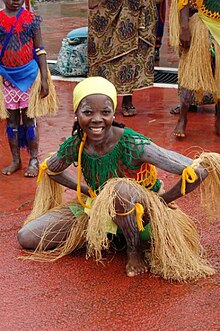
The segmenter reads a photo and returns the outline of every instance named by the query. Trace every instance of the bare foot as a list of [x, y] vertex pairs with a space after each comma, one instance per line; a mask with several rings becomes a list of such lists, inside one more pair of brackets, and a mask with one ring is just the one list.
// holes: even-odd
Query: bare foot
[[148, 271], [147, 265], [144, 259], [143, 253], [138, 251], [134, 251], [130, 252], [127, 252], [128, 260], [126, 267], [127, 276], [132, 277], [136, 276], [136, 275], [144, 273]]
[[173, 135], [179, 138], [184, 138], [185, 136], [186, 121], [182, 119], [179, 119], [176, 127], [173, 133]]
[[12, 163], [7, 167], [2, 170], [2, 174], [7, 175], [8, 175], [8, 176], [12, 174], [18, 170], [21, 169], [21, 161], [12, 161]]
[[39, 163], [37, 158], [34, 158], [30, 159], [28, 167], [25, 172], [24, 176], [27, 177], [37, 177], [39, 168]]

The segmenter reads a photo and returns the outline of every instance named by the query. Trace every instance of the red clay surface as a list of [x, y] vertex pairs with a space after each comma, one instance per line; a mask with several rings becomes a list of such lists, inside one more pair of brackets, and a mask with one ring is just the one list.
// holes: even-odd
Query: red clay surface
[[[201, 240], [209, 259], [216, 268], [216, 276], [189, 283], [171, 283], [147, 273], [133, 278], [128, 278], [125, 273], [126, 255], [122, 252], [108, 254], [104, 265], [98, 265], [91, 259], [87, 261], [83, 250], [66, 257], [54, 263], [23, 262], [17, 258], [23, 253], [17, 241], [16, 235], [32, 206], [36, 184], [35, 179], [24, 178], [23, 174], [28, 161], [27, 151], [22, 151], [23, 169], [9, 177], [0, 174], [0, 290], [0, 331], [64, 331], [136, 331], [220, 331], [219, 280], [220, 241], [219, 237], [220, 229], [219, 222], [209, 224], [199, 202], [196, 192], [178, 200], [178, 204], [188, 213], [197, 219], [197, 224], [201, 233]], [[134, 103], [137, 109], [138, 115], [132, 118], [123, 118], [120, 113], [121, 98], [116, 114], [116, 119], [151, 138], [159, 145], [192, 156], [199, 150], [206, 150], [220, 152], [220, 138], [214, 134], [214, 105], [204, 107], [197, 113], [189, 113], [187, 136], [184, 141], [177, 141], [172, 134], [177, 118], [169, 113], [170, 108], [178, 104], [177, 89], [151, 88], [134, 93]], [[43, 118], [38, 121], [40, 134], [40, 148], [39, 156], [42, 161], [47, 153], [56, 150], [61, 142], [71, 134], [71, 128], [74, 117], [72, 110], [72, 93], [75, 83], [65, 82], [54, 82], [60, 101], [59, 113], [54, 117]], [[11, 159], [5, 132], [5, 123], [3, 120], [0, 124], [0, 168], [6, 166]], [[160, 175], [168, 188], [177, 178], [160, 171]], [[45, 20], [51, 28], [52, 20], [46, 16]], [[67, 20], [66, 32], [70, 31], [70, 20]], [[167, 59], [167, 53], [162, 52], [162, 59]], [[75, 194], [67, 190], [67, 197]], [[79, 26], [83, 26], [85, 22], [83, 17]], [[51, 47], [50, 54], [57, 54]], [[59, 17], [54, 22], [61, 21]], [[167, 49], [165, 44], [162, 49]]]

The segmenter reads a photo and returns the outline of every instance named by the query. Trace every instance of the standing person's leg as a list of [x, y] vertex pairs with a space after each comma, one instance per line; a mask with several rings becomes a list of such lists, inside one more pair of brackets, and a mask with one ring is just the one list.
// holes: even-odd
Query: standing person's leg
[[181, 88], [180, 91], [180, 109], [179, 118], [175, 129], [173, 135], [180, 138], [184, 138], [185, 136], [185, 131], [187, 123], [187, 115], [189, 108], [189, 107], [192, 103], [193, 97], [193, 91], [188, 90], [184, 88]]
[[220, 99], [218, 99], [218, 101], [216, 105], [216, 121], [215, 126], [217, 135], [220, 135]]
[[124, 117], [127, 117], [136, 115], [136, 110], [134, 106], [133, 107], [132, 99], [132, 95], [125, 95], [124, 97], [123, 95], [122, 106], [122, 113]]
[[162, 0], [158, 3], [156, 3], [158, 15], [157, 27], [156, 32], [156, 36], [155, 55], [155, 61], [159, 61], [160, 59], [160, 48], [162, 44], [162, 40], [164, 32], [165, 19], [166, 15], [166, 0]]
[[36, 120], [31, 118], [28, 118], [26, 114], [27, 110], [27, 108], [23, 109], [22, 110], [22, 121], [25, 128], [28, 147], [29, 153], [30, 153], [30, 157], [29, 164], [25, 172], [25, 176], [28, 177], [36, 177], [38, 174], [39, 163], [38, 158], [39, 137], [38, 129], [36, 124]]
[[6, 175], [10, 175], [21, 168], [20, 147], [19, 149], [18, 138], [18, 130], [20, 123], [20, 109], [18, 109], [12, 110], [8, 109], [9, 117], [7, 120], [7, 132], [9, 144], [12, 156], [12, 161], [9, 166], [8, 166], [2, 170], [2, 173]]

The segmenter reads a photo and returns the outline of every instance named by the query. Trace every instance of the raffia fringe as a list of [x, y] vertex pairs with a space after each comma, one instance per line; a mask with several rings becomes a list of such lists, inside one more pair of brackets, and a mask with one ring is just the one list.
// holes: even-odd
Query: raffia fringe
[[191, 41], [191, 45], [189, 50], [183, 50], [180, 60], [179, 65], [178, 73], [179, 82], [179, 86], [190, 90], [194, 91], [200, 95], [204, 92], [208, 92], [212, 94], [215, 98], [217, 94], [217, 88], [215, 80], [213, 75], [211, 63], [210, 49], [209, 38], [209, 34], [208, 30], [203, 22], [199, 18], [198, 14], [194, 14], [190, 20]]
[[171, 3], [169, 18], [169, 29], [170, 43], [172, 47], [174, 47], [178, 52], [179, 48], [179, 43], [180, 25], [179, 21], [178, 4], [178, 0], [173, 0]]
[[87, 232], [87, 257], [94, 256], [99, 262], [102, 258], [102, 250], [109, 248], [109, 241], [106, 233], [104, 221], [108, 215], [113, 218], [116, 216], [115, 209], [115, 198], [119, 199], [123, 204], [123, 199], [118, 194], [117, 186], [122, 183], [126, 183], [133, 186], [136, 190], [138, 201], [141, 202], [146, 209], [151, 219], [152, 235], [151, 251], [147, 256], [151, 272], [168, 280], [184, 281], [207, 276], [214, 274], [214, 270], [202, 254], [202, 248], [199, 242], [199, 236], [193, 221], [179, 209], [172, 210], [162, 203], [158, 195], [141, 187], [133, 181], [128, 179], [111, 179], [97, 197], [93, 206], [88, 225]]
[[[29, 104], [28, 108], [27, 115], [29, 118], [33, 118], [40, 117], [46, 115], [54, 115], [57, 113], [58, 109], [58, 101], [54, 85], [52, 81], [51, 76], [49, 69], [47, 67], [48, 79], [49, 90], [49, 94], [46, 98], [41, 98], [39, 93], [41, 86], [40, 71], [39, 71], [36, 79], [32, 86], [31, 91], [29, 98]], [[5, 107], [3, 92], [3, 80], [1, 75], [0, 77], [0, 119], [5, 119], [9, 116]]]
[[[149, 263], [151, 272], [168, 280], [184, 281], [212, 275], [215, 271], [203, 255], [203, 250], [200, 244], [197, 230], [194, 222], [178, 208], [174, 210], [163, 204], [158, 195], [141, 187], [138, 183], [129, 179], [111, 179], [105, 186], [96, 199], [92, 208], [90, 218], [85, 214], [78, 215], [76, 219], [74, 219], [72, 212], [64, 213], [62, 198], [63, 192], [61, 186], [52, 180], [45, 174], [38, 187], [32, 212], [25, 223], [40, 216], [48, 211], [56, 211], [62, 215], [61, 221], [69, 219], [72, 223], [67, 239], [52, 250], [45, 251], [45, 238], [51, 234], [58, 221], [46, 230], [36, 251], [21, 258], [39, 261], [54, 261], [68, 254], [74, 250], [81, 247], [87, 242], [87, 258], [93, 256], [97, 261], [101, 261], [102, 257], [102, 250], [108, 250], [110, 242], [107, 236], [105, 219], [110, 216], [113, 220], [116, 216], [115, 207], [115, 198], [119, 199], [123, 204], [123, 198], [119, 196], [117, 186], [126, 183], [136, 188], [137, 198], [143, 205], [151, 219], [152, 235], [151, 251], [145, 253]], [[203, 152], [199, 156], [194, 162], [200, 163], [208, 170], [209, 174], [202, 189], [202, 199], [203, 203], [215, 217], [220, 215], [220, 208], [218, 200], [220, 195], [220, 154]]]
[[[66, 255], [70, 254], [73, 250], [78, 249], [84, 245], [86, 238], [85, 234], [89, 216], [84, 213], [77, 215], [76, 219], [67, 205], [63, 203], [63, 186], [57, 183], [53, 180], [45, 173], [40, 182], [37, 189], [32, 211], [24, 223], [24, 225], [48, 212], [53, 213], [60, 214], [60, 218], [45, 229], [40, 241], [35, 251], [26, 251], [26, 255], [19, 258], [23, 260], [30, 260], [44, 262], [55, 261]], [[62, 227], [65, 227], [69, 221], [71, 224], [67, 237], [64, 241], [58, 242], [56, 248], [52, 249], [46, 249], [48, 247], [57, 235], [57, 225], [62, 234]], [[58, 225], [61, 221], [62, 226]], [[52, 238], [49, 240], [46, 238]], [[46, 247], [45, 242], [47, 242]]]
[[58, 101], [54, 85], [52, 81], [50, 73], [49, 68], [47, 68], [48, 81], [49, 89], [49, 94], [46, 98], [41, 98], [39, 93], [41, 86], [40, 71], [39, 71], [36, 79], [33, 85], [32, 84], [31, 92], [29, 98], [29, 105], [27, 113], [27, 116], [30, 118], [40, 117], [46, 115], [54, 115], [57, 113], [58, 109]]
[[219, 46], [217, 42], [214, 42], [215, 48], [215, 81], [217, 89], [217, 99], [220, 99], [220, 44]]
[[24, 223], [25, 224], [29, 223], [32, 220], [44, 214], [53, 208], [59, 206], [63, 203], [63, 198], [64, 188], [53, 180], [45, 173], [43, 177], [37, 187], [35, 197], [31, 214], [27, 218]]
[[211, 218], [211, 220], [220, 220], [220, 205], [219, 201], [220, 197], [220, 154], [216, 153], [204, 152], [197, 156], [199, 157], [195, 160], [206, 168], [209, 174], [205, 180], [200, 186], [201, 198], [201, 202], [207, 213]]
[[8, 118], [9, 115], [5, 106], [4, 98], [3, 93], [3, 79], [1, 75], [0, 78], [0, 119], [3, 120], [7, 118]]
[[[41, 262], [53, 262], [71, 253], [75, 250], [79, 249], [85, 245], [86, 241], [86, 230], [88, 222], [88, 215], [84, 213], [77, 215], [77, 218], [74, 218], [74, 215], [68, 207], [63, 205], [52, 209], [50, 212], [60, 214], [60, 218], [50, 226], [46, 228], [40, 241], [38, 246], [35, 251], [25, 251], [25, 255], [18, 258], [25, 260], [29, 260]], [[69, 221], [71, 225], [68, 232], [67, 238], [62, 241], [59, 241], [54, 249], [47, 249], [52, 241], [53, 243], [57, 235], [57, 225], [62, 234], [62, 227], [64, 227], [64, 231], [66, 231], [66, 225]], [[50, 237], [50, 240], [46, 239]], [[59, 224], [61, 222], [62, 226]], [[47, 243], [45, 246], [45, 242]]]

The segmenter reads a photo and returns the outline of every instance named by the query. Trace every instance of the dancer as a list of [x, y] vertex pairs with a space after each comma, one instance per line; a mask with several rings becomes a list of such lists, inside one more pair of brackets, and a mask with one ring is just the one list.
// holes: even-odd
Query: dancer
[[[195, 189], [206, 178], [203, 188], [212, 191], [212, 197], [219, 198], [220, 164], [220, 154], [205, 153], [194, 161], [182, 155], [157, 146], [148, 138], [115, 121], [114, 116], [117, 100], [116, 88], [108, 81], [101, 77], [90, 77], [81, 82], [75, 87], [73, 100], [76, 117], [73, 128], [72, 136], [60, 145], [58, 152], [49, 157], [41, 164], [38, 179], [39, 183], [32, 212], [18, 234], [18, 240], [25, 249], [35, 250], [30, 256], [24, 257], [39, 260], [55, 260], [85, 245], [87, 249], [87, 257], [93, 256], [99, 261], [102, 257], [102, 251], [108, 249], [111, 241], [109, 234], [115, 237], [122, 233], [126, 241], [127, 253], [126, 273], [130, 277], [149, 271], [170, 280], [188, 280], [213, 274], [214, 270], [203, 257], [198, 235], [194, 222], [178, 208], [174, 209], [170, 203]], [[165, 192], [157, 175], [155, 166], [181, 177], [169, 191]], [[77, 190], [77, 202], [62, 203], [62, 186]], [[72, 164], [77, 166], [77, 180], [65, 170]], [[216, 216], [220, 214], [218, 202], [210, 199], [211, 207]], [[86, 183], [82, 184], [82, 173]]]
[[192, 0], [188, 1], [178, 0], [172, 0], [170, 16], [170, 23], [171, 43], [181, 54], [179, 63], [178, 76], [180, 91], [180, 109], [179, 118], [173, 134], [178, 138], [184, 138], [186, 134], [187, 118], [187, 114], [190, 106], [193, 102], [194, 92], [198, 100], [201, 104], [204, 93], [210, 93], [214, 98], [216, 105], [216, 116], [215, 127], [217, 135], [220, 135], [220, 36], [219, 32], [220, 28], [220, 3], [216, 0]]

